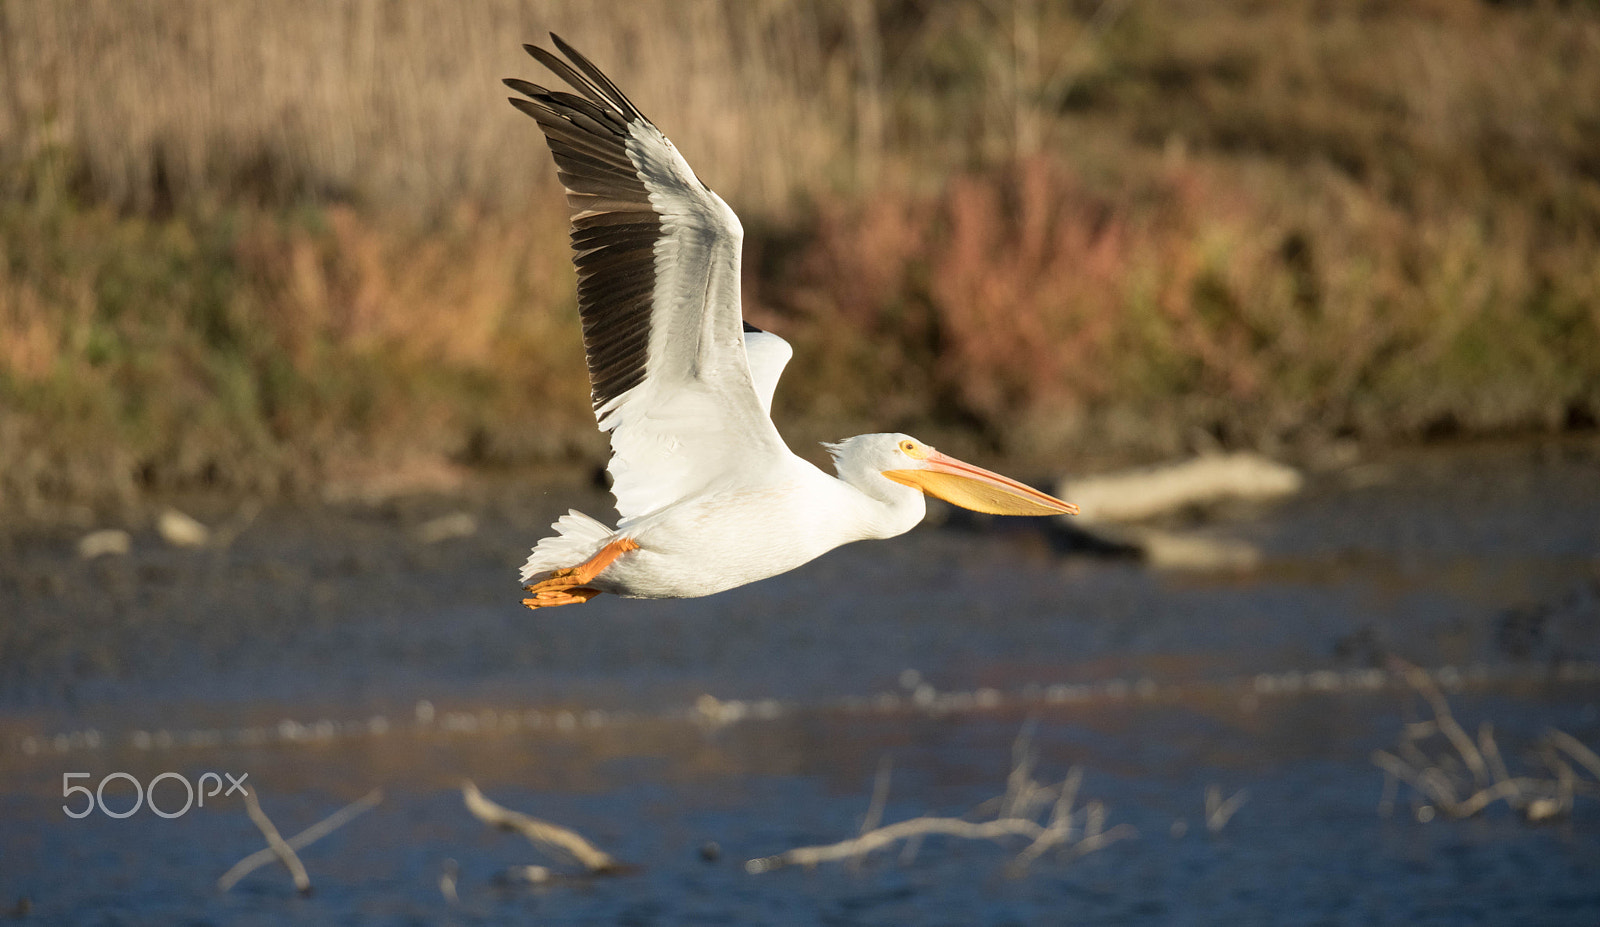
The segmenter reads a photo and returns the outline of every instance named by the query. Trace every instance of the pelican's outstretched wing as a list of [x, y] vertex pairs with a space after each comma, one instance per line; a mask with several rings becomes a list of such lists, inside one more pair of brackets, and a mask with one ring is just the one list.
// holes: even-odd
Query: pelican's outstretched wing
[[693, 494], [732, 470], [758, 470], [760, 459], [788, 452], [768, 417], [771, 385], [758, 397], [747, 354], [740, 302], [740, 254], [743, 230], [733, 210], [699, 180], [672, 144], [598, 68], [556, 36], [550, 36], [564, 58], [532, 45], [524, 48], [579, 93], [552, 91], [516, 78], [504, 82], [528, 99], [511, 98], [512, 104], [538, 121], [552, 152], [572, 211], [572, 239], [593, 404], [601, 429], [611, 433], [613, 491], [624, 524]]

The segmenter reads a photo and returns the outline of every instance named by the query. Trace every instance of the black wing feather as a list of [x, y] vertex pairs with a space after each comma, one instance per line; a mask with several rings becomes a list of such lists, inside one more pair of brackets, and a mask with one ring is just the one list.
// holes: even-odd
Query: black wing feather
[[527, 99], [510, 98], [512, 105], [535, 119], [545, 135], [574, 214], [571, 236], [578, 276], [578, 298], [594, 406], [597, 410], [642, 382], [647, 370], [655, 280], [655, 246], [662, 236], [661, 223], [627, 148], [631, 124], [647, 121], [626, 96], [598, 68], [556, 36], [550, 36], [566, 60], [537, 46], [525, 45], [527, 52], [578, 93], [553, 91], [522, 79], [508, 78], [503, 83]]

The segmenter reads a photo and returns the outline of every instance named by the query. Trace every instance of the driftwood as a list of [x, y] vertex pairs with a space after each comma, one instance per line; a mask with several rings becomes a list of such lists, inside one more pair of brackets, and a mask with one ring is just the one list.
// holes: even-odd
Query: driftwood
[[[1375, 750], [1371, 760], [1386, 773], [1379, 813], [1390, 815], [1400, 784], [1405, 784], [1425, 800], [1416, 810], [1418, 821], [1430, 821], [1438, 812], [1455, 819], [1474, 816], [1500, 800], [1533, 823], [1568, 815], [1577, 794], [1600, 794], [1600, 757], [1572, 736], [1554, 728], [1546, 733], [1537, 751], [1551, 776], [1511, 775], [1498, 748], [1491, 723], [1482, 723], [1474, 740], [1455, 718], [1443, 693], [1425, 670], [1400, 660], [1393, 661], [1396, 670], [1431, 708], [1433, 719], [1406, 724], [1400, 741], [1392, 751]], [[1568, 758], [1586, 769], [1596, 781], [1579, 778]], [[1435, 739], [1442, 739], [1448, 750], [1426, 750]]]
[[459, 904], [460, 900], [457, 888], [459, 876], [459, 866], [454, 859], [446, 859], [442, 867], [439, 882], [439, 886], [441, 893], [447, 902], [453, 905]]
[[112, 528], [96, 530], [85, 535], [78, 541], [77, 551], [80, 558], [88, 560], [107, 555], [127, 555], [131, 547], [131, 535], [125, 530]]
[[747, 861], [746, 870], [753, 873], [763, 872], [789, 865], [813, 866], [820, 863], [857, 858], [906, 838], [933, 834], [941, 834], [969, 839], [998, 839], [1012, 836], [1038, 838], [1046, 829], [1031, 819], [1003, 818], [985, 822], [974, 822], [959, 818], [924, 816], [875, 829], [853, 838], [829, 845], [796, 848], [774, 856]]
[[245, 792], [244, 798], [248, 814], [266, 839], [270, 851], [281, 861], [291, 874], [297, 890], [303, 894], [310, 893], [311, 886], [308, 874], [293, 848], [284, 841], [274, 825], [261, 808], [253, 789]]
[[285, 841], [262, 810], [252, 788], [244, 793], [247, 812], [266, 838], [269, 846], [242, 859], [219, 878], [218, 889], [225, 892], [254, 870], [275, 860], [282, 861], [293, 877], [297, 890], [304, 894], [310, 890], [309, 876], [295, 852], [315, 842], [381, 802], [383, 793], [377, 789]]
[[559, 859], [575, 863], [592, 875], [611, 875], [623, 873], [630, 868], [595, 846], [576, 831], [505, 808], [484, 796], [471, 780], [462, 783], [463, 800], [470, 813], [490, 826], [519, 833], [541, 850]]
[[1186, 461], [1111, 474], [1067, 480], [1058, 489], [1057, 496], [1073, 500], [1081, 509], [1076, 522], [1089, 523], [1138, 521], [1191, 506], [1227, 499], [1266, 500], [1292, 495], [1301, 489], [1304, 480], [1297, 470], [1253, 453], [1207, 454]]
[[1256, 546], [1241, 540], [1133, 524], [1196, 506], [1227, 500], [1264, 501], [1291, 495], [1300, 490], [1304, 480], [1297, 470], [1253, 453], [1207, 454], [1180, 462], [1063, 481], [1055, 494], [1080, 506], [1080, 513], [1069, 526], [1115, 548], [1136, 550], [1146, 563], [1157, 568], [1190, 571], [1247, 570], [1259, 566], [1263, 555]]
[[[755, 875], [792, 865], [812, 867], [825, 862], [848, 861], [857, 864], [874, 851], [906, 841], [904, 858], [908, 862], [920, 840], [930, 834], [980, 840], [1028, 839], [1028, 845], [1011, 861], [1010, 872], [1021, 875], [1035, 859], [1052, 849], [1062, 848], [1075, 858], [1138, 834], [1129, 824], [1104, 829], [1106, 811], [1100, 802], [1091, 802], [1082, 810], [1083, 835], [1074, 842], [1075, 821], [1080, 815], [1073, 811], [1082, 771], [1074, 767], [1059, 785], [1043, 785], [1032, 778], [1035, 756], [1029, 744], [1029, 727], [1025, 726], [1013, 751], [1013, 768], [1008, 776], [1006, 793], [980, 805], [968, 814], [996, 814], [991, 820], [973, 820], [968, 817], [923, 816], [878, 827], [887, 795], [890, 769], [887, 759], [880, 765], [868, 813], [858, 836], [831, 844], [795, 848], [776, 855], [746, 861], [745, 870]], [[1052, 809], [1043, 824], [1036, 817], [1045, 805]]]
[[210, 542], [212, 533], [207, 526], [180, 510], [169, 507], [160, 512], [156, 524], [158, 534], [169, 545], [174, 547], [193, 548], [204, 547]]

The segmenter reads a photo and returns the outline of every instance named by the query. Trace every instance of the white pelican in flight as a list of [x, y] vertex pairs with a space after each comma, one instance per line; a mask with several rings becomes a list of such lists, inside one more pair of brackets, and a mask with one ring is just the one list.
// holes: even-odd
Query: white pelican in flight
[[613, 446], [609, 466], [620, 523], [614, 528], [574, 510], [554, 523], [555, 535], [539, 541], [522, 570], [529, 609], [585, 602], [601, 592], [641, 598], [702, 597], [791, 570], [842, 544], [904, 534], [925, 517], [924, 492], [974, 511], [1014, 515], [1075, 514], [1078, 508], [1016, 481], [949, 457], [905, 434], [867, 434], [829, 445], [837, 475], [830, 475], [790, 452], [770, 419], [771, 396], [793, 350], [783, 339], [742, 322], [740, 291], [741, 222], [723, 200], [700, 181], [674, 146], [596, 66], [552, 34], [565, 59], [536, 46], [525, 50], [578, 92], [553, 91], [515, 78], [504, 82], [521, 95], [510, 103], [539, 122], [552, 153], [572, 211], [571, 235], [594, 413]]

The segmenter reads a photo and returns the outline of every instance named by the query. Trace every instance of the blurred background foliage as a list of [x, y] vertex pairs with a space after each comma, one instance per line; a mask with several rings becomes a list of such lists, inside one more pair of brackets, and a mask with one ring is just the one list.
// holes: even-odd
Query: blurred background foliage
[[608, 71], [745, 220], [747, 317], [786, 336], [798, 350], [774, 410], [794, 443], [895, 428], [1054, 472], [1098, 458], [1145, 459], [1215, 444], [1310, 454], [1329, 442], [1593, 427], [1600, 410], [1600, 8], [1588, 3], [1044, 0], [784, 0], [627, 3], [416, 0], [2, 1], [0, 33], [0, 511], [29, 512], [60, 504], [125, 505], [150, 492], [201, 486], [272, 494], [451, 468], [537, 466], [604, 458], [588, 407], [560, 191], [536, 126], [504, 104], [501, 76], [551, 80], [518, 46], [556, 30]]

